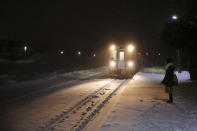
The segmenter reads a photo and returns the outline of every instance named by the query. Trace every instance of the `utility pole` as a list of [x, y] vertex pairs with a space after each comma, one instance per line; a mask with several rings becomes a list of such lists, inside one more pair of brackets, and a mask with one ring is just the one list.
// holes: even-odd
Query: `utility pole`
[[177, 68], [179, 73], [181, 73], [181, 60], [180, 51], [181, 53], [180, 49], [177, 49]]

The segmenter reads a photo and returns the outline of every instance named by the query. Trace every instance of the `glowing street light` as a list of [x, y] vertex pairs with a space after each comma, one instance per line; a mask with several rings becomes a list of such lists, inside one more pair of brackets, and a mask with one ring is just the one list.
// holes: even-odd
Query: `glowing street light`
[[63, 56], [64, 52], [63, 50], [59, 52], [61, 53], [59, 54], [62, 54]]
[[81, 51], [78, 51], [78, 55], [81, 55]]
[[174, 15], [170, 18], [173, 20], [177, 20], [178, 18], [178, 16], [176, 15]]
[[96, 54], [94, 52], [93, 57], [96, 57]]

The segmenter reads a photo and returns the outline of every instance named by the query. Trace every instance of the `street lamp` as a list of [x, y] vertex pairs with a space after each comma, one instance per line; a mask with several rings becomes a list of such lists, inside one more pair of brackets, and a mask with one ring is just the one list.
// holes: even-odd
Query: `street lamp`
[[82, 52], [78, 51], [78, 55], [81, 55], [81, 53]]
[[[181, 72], [180, 68], [181, 70], [180, 66], [181, 68], [181, 63], [180, 52], [181, 54], [180, 49], [177, 49], [177, 66], [178, 72]], [[174, 15], [170, 18], [174, 21], [178, 20], [178, 16], [176, 15]]]
[[178, 16], [176, 15], [174, 15], [170, 18], [173, 20], [177, 20], [178, 18]]
[[64, 52], [63, 50], [59, 52], [61, 53], [59, 54], [62, 54], [63, 56]]

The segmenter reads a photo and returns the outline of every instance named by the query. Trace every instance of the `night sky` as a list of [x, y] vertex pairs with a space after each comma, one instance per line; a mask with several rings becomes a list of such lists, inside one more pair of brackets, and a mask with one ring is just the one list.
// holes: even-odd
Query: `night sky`
[[166, 21], [168, 21], [171, 16], [174, 12], [175, 8], [173, 0], [129, 0], [125, 1], [121, 0], [104, 0], [106, 1], [97, 0], [87, 1], [83, 0], [79, 1], [75, 0], [70, 1], [64, 0], [65, 1], [43, 0], [38, 1], [34, 0], [9, 0], [5, 1], [1, 1], [0, 10], [0, 14], [1, 18], [0, 23], [0, 39], [5, 38], [10, 40], [25, 41], [31, 43], [33, 47], [50, 49], [51, 48], [56, 49], [62, 48], [63, 49], [95, 49], [106, 45], [111, 42], [124, 43], [131, 41], [135, 42], [139, 47], [150, 48], [156, 48], [160, 47], [159, 34]]

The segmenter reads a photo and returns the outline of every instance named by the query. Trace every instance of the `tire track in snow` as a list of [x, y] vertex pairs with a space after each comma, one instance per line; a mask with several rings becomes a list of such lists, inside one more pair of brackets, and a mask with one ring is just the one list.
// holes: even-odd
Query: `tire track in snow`
[[111, 81], [98, 89], [83, 99], [73, 106], [68, 109], [67, 111], [63, 111], [63, 112], [50, 120], [48, 121], [50, 122], [45, 123], [44, 126], [39, 127], [38, 130], [39, 131], [44, 131], [53, 130], [55, 126], [55, 124], [59, 123], [63, 120], [67, 118], [69, 118], [69, 114], [72, 113], [76, 112], [74, 111], [77, 110], [78, 110], [92, 99], [95, 98], [96, 94], [99, 94], [97, 93], [101, 92], [109, 87], [112, 82], [116, 80], [111, 80]]
[[84, 129], [92, 119], [94, 119], [95, 116], [96, 118], [96, 114], [99, 113], [99, 112], [104, 106], [112, 97], [120, 88], [127, 84], [130, 80], [125, 80], [122, 82], [110, 93], [109, 94], [96, 108], [96, 109], [91, 112], [86, 118], [85, 120], [81, 122], [77, 128], [73, 128], [70, 130], [74, 130], [79, 131]]

